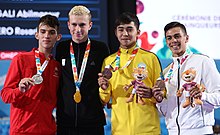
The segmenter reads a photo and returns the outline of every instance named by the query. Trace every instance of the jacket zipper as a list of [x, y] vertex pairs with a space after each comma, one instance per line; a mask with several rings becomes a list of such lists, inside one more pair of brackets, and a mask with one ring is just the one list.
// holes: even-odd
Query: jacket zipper
[[[180, 128], [178, 120], [179, 115], [180, 111], [180, 108], [179, 97], [177, 97], [177, 101], [178, 113], [176, 118], [176, 122], [178, 130], [178, 135], [180, 135]], [[177, 74], [178, 79], [177, 77], [178, 81], [177, 90], [181, 89], [180, 88], [180, 61], [181, 60], [177, 59], [178, 63], [178, 76]]]

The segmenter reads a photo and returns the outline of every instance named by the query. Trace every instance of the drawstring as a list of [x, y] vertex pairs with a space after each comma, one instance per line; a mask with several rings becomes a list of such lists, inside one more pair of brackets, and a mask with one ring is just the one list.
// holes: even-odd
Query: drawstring
[[[178, 135], [180, 135], [180, 127], [178, 121], [178, 120], [180, 109], [179, 97], [177, 97], [178, 113], [176, 119], [177, 126], [178, 128]], [[178, 83], [177, 86], [177, 90], [181, 89], [180, 88], [180, 61], [181, 60], [177, 59], [178, 63], [178, 70], [177, 79]]]

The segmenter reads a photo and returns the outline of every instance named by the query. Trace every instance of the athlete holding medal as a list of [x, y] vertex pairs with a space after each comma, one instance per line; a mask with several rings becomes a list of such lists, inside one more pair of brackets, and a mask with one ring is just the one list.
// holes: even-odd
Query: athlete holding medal
[[[157, 111], [156, 104], [156, 100], [152, 93], [152, 88], [156, 82], [157, 79], [160, 75], [161, 70], [160, 63], [157, 57], [154, 53], [141, 49], [137, 44], [137, 40], [140, 33], [139, 26], [139, 21], [137, 17], [133, 14], [127, 12], [119, 16], [115, 22], [115, 34], [120, 44], [119, 50], [105, 59], [103, 65], [103, 71], [106, 67], [110, 67], [110, 71], [112, 71], [112, 75], [110, 79], [106, 77], [105, 72], [100, 73], [98, 81], [100, 86], [100, 97], [104, 104], [108, 104], [110, 100], [112, 103], [111, 123], [112, 125], [112, 135], [125, 135], [150, 134], [159, 135], [160, 133], [159, 117]], [[127, 98], [131, 95], [132, 87], [126, 91], [123, 88], [125, 85], [130, 83], [133, 79], [132, 73], [134, 68], [135, 68], [141, 63], [145, 66], [148, 73], [148, 77], [138, 86], [137, 91], [138, 96], [142, 98], [146, 104], [142, 105], [136, 103], [136, 96], [132, 102], [126, 103]]]
[[35, 74], [32, 78], [34, 82], [34, 84], [40, 84], [44, 81], [43, 80], [42, 74], [44, 70], [48, 64], [50, 59], [49, 57], [47, 58], [46, 59], [43, 64], [41, 67], [41, 65], [39, 55], [39, 50], [35, 50], [35, 54], [36, 64], [37, 70], [37, 74]]
[[10, 135], [31, 134], [36, 134], [40, 135], [44, 134], [51, 135], [56, 135], [56, 125], [55, 120], [52, 114], [53, 109], [56, 107], [57, 99], [57, 92], [59, 85], [59, 80], [61, 72], [60, 65], [57, 61], [54, 60], [51, 54], [53, 48], [56, 42], [61, 39], [61, 34], [59, 34], [59, 22], [57, 17], [50, 15], [46, 15], [41, 17], [38, 23], [37, 32], [35, 33], [35, 37], [38, 41], [38, 48], [33, 48], [33, 50], [29, 52], [21, 53], [15, 56], [12, 61], [8, 71], [4, 86], [1, 92], [1, 96], [3, 101], [11, 104], [10, 121]]

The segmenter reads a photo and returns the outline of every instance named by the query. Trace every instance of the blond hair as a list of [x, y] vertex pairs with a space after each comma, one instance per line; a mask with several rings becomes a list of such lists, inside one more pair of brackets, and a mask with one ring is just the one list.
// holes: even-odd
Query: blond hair
[[71, 15], [75, 15], [79, 16], [84, 15], [88, 15], [89, 19], [90, 22], [92, 17], [90, 11], [87, 7], [80, 5], [77, 6], [74, 6], [70, 11], [68, 15], [69, 15], [70, 18]]

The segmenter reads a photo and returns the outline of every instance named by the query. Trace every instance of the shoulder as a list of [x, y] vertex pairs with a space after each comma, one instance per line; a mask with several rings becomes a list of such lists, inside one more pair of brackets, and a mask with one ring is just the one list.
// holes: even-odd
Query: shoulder
[[97, 44], [106, 45], [104, 42], [92, 39], [90, 39], [91, 43]]
[[59, 66], [60, 66], [60, 63], [56, 60], [54, 59], [55, 58], [51, 59], [51, 61], [54, 65]]
[[151, 59], [155, 59], [159, 60], [159, 59], [155, 53], [144, 49], [143, 48], [139, 48], [139, 52], [138, 53], [143, 57], [150, 58]]
[[192, 60], [196, 61], [205, 62], [212, 62], [215, 60], [206, 55], [202, 54], [193, 54], [192, 56]]
[[206, 55], [199, 53], [195, 53], [197, 54], [192, 54], [193, 57], [200, 58], [209, 59], [210, 57]]
[[30, 52], [21, 52], [16, 55], [13, 59], [19, 59], [24, 57], [25, 58], [32, 56], [34, 56], [34, 55], [33, 51], [28, 51]]
[[142, 48], [139, 48], [139, 53], [146, 55], [148, 55], [157, 57], [156, 54], [150, 51], [146, 50]]
[[117, 52], [114, 53], [105, 58], [105, 61], [108, 62], [110, 61], [111, 63], [114, 59], [115, 60]]
[[71, 39], [69, 39], [67, 40], [61, 41], [57, 44], [57, 48], [66, 47], [64, 46], [69, 46], [70, 45]]
[[13, 57], [12, 62], [15, 63], [25, 63], [30, 60], [30, 61], [35, 58], [34, 53], [35, 52], [31, 51], [29, 52], [21, 52], [17, 54], [17, 55]]
[[108, 47], [104, 42], [95, 40], [91, 40], [91, 51], [95, 51], [93, 52], [97, 53], [105, 58], [106, 57], [109, 55], [109, 51]]
[[95, 47], [98, 47], [107, 48], [107, 47], [106, 43], [105, 43], [101, 41], [91, 39], [91, 45]]

